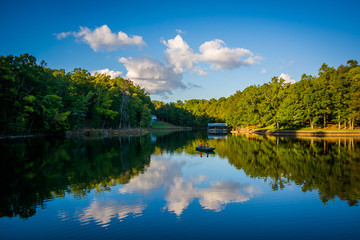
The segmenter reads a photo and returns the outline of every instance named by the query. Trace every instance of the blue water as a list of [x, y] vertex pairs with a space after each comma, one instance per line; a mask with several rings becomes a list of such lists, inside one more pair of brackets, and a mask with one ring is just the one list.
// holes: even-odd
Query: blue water
[[[334, 192], [332, 199], [321, 200], [323, 184], [332, 189], [342, 189], [334, 184], [322, 183], [314, 177], [310, 182], [305, 176], [302, 183], [292, 180], [294, 172], [290, 172], [280, 154], [268, 159], [280, 162], [278, 171], [283, 175], [278, 178], [271, 176], [273, 170], [254, 171], [237, 167], [245, 161], [256, 161], [256, 157], [245, 157], [236, 153], [238, 164], [230, 163], [226, 153], [230, 149], [223, 146], [234, 141], [238, 144], [243, 144], [247, 141], [260, 141], [256, 148], [270, 142], [278, 153], [281, 149], [270, 139], [240, 140], [230, 136], [225, 139], [209, 140], [206, 135], [191, 135], [183, 136], [178, 133], [171, 136], [158, 136], [156, 141], [139, 138], [131, 141], [124, 139], [118, 145], [119, 139], [91, 140], [90, 146], [86, 140], [78, 140], [64, 146], [61, 139], [52, 144], [58, 152], [52, 150], [47, 158], [41, 158], [44, 153], [36, 155], [42, 159], [31, 160], [53, 168], [79, 158], [77, 165], [60, 171], [70, 179], [79, 173], [79, 178], [69, 181], [66, 186], [56, 183], [38, 192], [36, 186], [27, 192], [31, 194], [46, 194], [41, 199], [18, 207], [25, 211], [27, 206], [35, 206], [35, 214], [23, 216], [11, 208], [4, 210], [6, 206], [2, 206], [2, 218], [0, 218], [0, 239], [7, 239], [103, 239], [227, 239], [360, 239], [360, 209], [357, 203], [360, 183], [357, 176], [338, 175], [344, 177], [349, 177], [355, 196]], [[344, 153], [346, 148], [350, 152], [337, 158], [332, 154], [339, 154], [335, 142], [326, 142], [327, 153], [319, 150], [320, 155], [303, 156], [304, 161], [322, 161], [326, 170], [328, 165], [335, 166], [337, 161], [351, 162], [352, 169], [359, 166], [359, 142], [355, 139], [340, 150]], [[215, 154], [200, 154], [193, 149], [199, 139], [203, 139], [216, 146]], [[145, 143], [152, 148], [149, 155], [142, 158], [143, 165], [130, 165], [140, 155], [136, 151], [142, 151]], [[307, 140], [291, 140], [281, 139], [287, 148], [304, 144], [304, 153], [308, 152]], [[38, 181], [64, 181], [62, 177], [53, 174], [45, 175]], [[8, 149], [27, 148], [29, 143], [7, 143], [3, 145]], [[128, 149], [126, 153], [123, 146], [140, 144], [141, 148], [133, 151]], [[105, 151], [98, 162], [93, 147], [101, 145], [98, 154]], [[16, 191], [2, 197], [19, 205], [14, 199]], [[43, 149], [47, 140], [41, 140], [31, 145]], [[13, 184], [17, 181], [12, 174], [7, 187], [21, 188]], [[284, 185], [274, 190], [274, 183], [281, 178]], [[121, 164], [120, 171], [111, 173], [109, 169], [114, 169]], [[304, 185], [313, 184], [310, 190], [303, 190]], [[47, 162], [57, 158], [55, 166]], [[333, 153], [330, 146], [335, 146], [337, 153]], [[59, 195], [60, 189], [66, 189], [63, 195]], [[14, 156], [9, 155], [5, 160], [10, 161]], [[186, 138], [183, 143], [178, 143], [180, 138]], [[31, 155], [31, 151], [25, 150], [26, 156]], [[97, 170], [107, 172], [107, 174], [96, 173]], [[124, 176], [130, 176], [127, 181], [123, 181]], [[97, 168], [85, 167], [96, 164]], [[111, 159], [111, 164], [102, 159]], [[321, 140], [319, 144], [323, 146], [325, 140]], [[120, 160], [121, 156], [118, 152], [126, 155]], [[88, 156], [86, 152], [92, 152], [92, 156]], [[30, 181], [36, 176], [26, 178]], [[260, 154], [262, 150], [258, 149], [256, 153]], [[99, 164], [110, 165], [100, 167]], [[173, 140], [173, 145], [167, 146]], [[94, 181], [88, 176], [94, 176]]]

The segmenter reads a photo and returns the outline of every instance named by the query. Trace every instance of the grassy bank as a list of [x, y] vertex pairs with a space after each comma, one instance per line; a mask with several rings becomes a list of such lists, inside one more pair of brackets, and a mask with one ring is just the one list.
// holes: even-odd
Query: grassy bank
[[151, 130], [177, 130], [188, 129], [188, 128], [172, 125], [172, 124], [160, 121], [155, 121], [157, 122], [152, 122], [152, 125]]

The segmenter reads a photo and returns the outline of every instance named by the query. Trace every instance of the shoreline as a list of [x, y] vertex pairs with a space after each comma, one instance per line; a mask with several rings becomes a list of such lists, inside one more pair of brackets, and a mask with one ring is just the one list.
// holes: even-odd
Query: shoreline
[[[100, 137], [125, 136], [141, 136], [149, 134], [154, 131], [188, 131], [193, 129], [186, 127], [174, 127], [172, 128], [160, 128], [142, 129], [138, 128], [122, 129], [84, 129], [69, 131], [65, 131], [64, 133], [56, 134], [49, 134], [43, 133], [24, 135], [8, 135], [0, 136], [0, 140], [41, 137], [54, 137], [58, 136], [73, 137], [85, 136]], [[360, 137], [360, 130], [339, 130], [335, 131], [331, 130], [268, 130], [248, 130], [244, 129], [230, 132], [234, 135], [239, 134], [251, 134], [272, 136], [307, 137]]]
[[12, 135], [6, 135], [0, 136], [0, 140], [15, 139], [25, 138], [44, 137], [54, 137], [58, 136], [71, 137], [77, 137], [81, 136], [88, 137], [102, 137], [125, 136], [141, 136], [149, 134], [154, 131], [176, 131], [191, 130], [191, 128], [179, 127], [174, 127], [172, 128], [160, 128], [142, 129], [138, 128], [120, 129], [89, 129], [69, 130], [62, 133], [53, 134], [41, 133], [32, 134]]
[[82, 129], [71, 131], [66, 131], [65, 134], [66, 137], [91, 136], [92, 137], [96, 136], [99, 137], [126, 136], [140, 136], [145, 135], [150, 133], [151, 132], [147, 129], [133, 128], [130, 128], [126, 129]]
[[52, 134], [44, 133], [30, 134], [16, 135], [0, 136], [0, 140], [15, 139], [25, 138], [44, 137], [54, 137], [58, 136], [69, 137], [77, 137], [81, 136], [88, 137], [88, 136], [95, 137], [101, 137], [124, 136], [140, 136], [148, 134], [152, 131], [145, 129], [131, 128], [129, 129], [87, 129], [71, 130], [60, 133]]
[[360, 130], [339, 130], [335, 131], [329, 130], [279, 130], [241, 130], [239, 131], [231, 131], [232, 134], [254, 134], [259, 135], [278, 136], [282, 136], [303, 137], [338, 137], [352, 137], [359, 136], [360, 138]]

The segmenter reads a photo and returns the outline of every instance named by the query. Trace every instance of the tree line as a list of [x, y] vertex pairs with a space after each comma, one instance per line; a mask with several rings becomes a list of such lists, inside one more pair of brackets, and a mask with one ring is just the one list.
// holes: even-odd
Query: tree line
[[28, 134], [36, 132], [56, 132], [86, 127], [103, 128], [148, 127], [151, 123], [151, 113], [155, 114], [159, 119], [179, 126], [200, 127], [206, 127], [208, 122], [225, 122], [234, 127], [266, 127], [271, 126], [278, 129], [309, 127], [325, 127], [330, 124], [335, 124], [340, 128], [354, 129], [360, 122], [360, 67], [356, 60], [349, 60], [346, 65], [340, 65], [337, 69], [324, 64], [320, 67], [318, 76], [303, 74], [301, 80], [293, 84], [288, 83], [277, 77], [273, 77], [270, 82], [260, 85], [253, 85], [239, 91], [227, 98], [212, 99], [208, 100], [196, 99], [166, 103], [159, 101], [151, 101], [149, 93], [145, 90], [131, 81], [119, 77], [113, 78], [104, 74], [91, 75], [87, 70], [76, 68], [72, 71], [67, 73], [62, 69], [48, 69], [45, 62], [36, 63], [36, 58], [28, 54], [17, 56], [0, 56], [0, 100], [0, 134]]
[[303, 74], [301, 80], [293, 84], [285, 83], [284, 79], [273, 77], [270, 82], [260, 85], [253, 85], [246, 88], [242, 91], [238, 91], [233, 95], [227, 98], [204, 100], [198, 100], [194, 99], [183, 102], [179, 100], [175, 103], [166, 103], [159, 101], [153, 101], [156, 115], [163, 120], [177, 125], [186, 126], [205, 127], [208, 122], [225, 122], [234, 127], [263, 127], [272, 126], [278, 129], [282, 128], [325, 127], [329, 124], [336, 124], [340, 128], [354, 129], [360, 120], [360, 67], [356, 60], [349, 60], [346, 65], [340, 65], [337, 69], [324, 63], [320, 68], [317, 76]]
[[87, 70], [76, 68], [71, 72], [66, 73], [63, 69], [58, 70], [47, 68], [44, 61], [38, 64], [35, 57], [28, 54], [17, 56], [0, 56], [0, 97], [1, 101], [0, 108], [0, 134], [28, 134], [36, 132], [56, 132], [84, 127], [103, 128], [146, 127], [150, 124], [152, 104], [148, 91], [130, 81], [120, 77], [112, 78], [104, 74], [96, 74], [92, 76]]

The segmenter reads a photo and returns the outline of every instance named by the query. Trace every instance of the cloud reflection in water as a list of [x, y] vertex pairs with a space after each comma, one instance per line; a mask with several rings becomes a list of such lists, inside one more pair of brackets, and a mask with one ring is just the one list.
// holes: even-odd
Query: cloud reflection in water
[[113, 200], [101, 200], [95, 199], [84, 211], [79, 217], [80, 222], [85, 223], [89, 222], [90, 220], [94, 220], [100, 225], [104, 227], [108, 226], [112, 218], [117, 217], [117, 219], [121, 221], [125, 218], [132, 214], [135, 216], [141, 216], [143, 211], [146, 207], [146, 204], [140, 203], [120, 203]]
[[[119, 191], [124, 194], [135, 193], [148, 193], [161, 188], [165, 194], [164, 198], [167, 203], [165, 208], [179, 216], [181, 215], [184, 209], [186, 209], [195, 198], [199, 199], [199, 202], [203, 208], [219, 212], [229, 203], [238, 203], [248, 201], [253, 195], [255, 193], [253, 187], [248, 185], [244, 185], [233, 181], [217, 181], [204, 183], [207, 179], [205, 175], [201, 175], [196, 179], [185, 179], [183, 176], [183, 168], [186, 164], [186, 161], [172, 161], [160, 159], [152, 159], [151, 164], [147, 171], [141, 175], [137, 176], [130, 180], [130, 182]], [[205, 187], [202, 185], [210, 185]]]
[[198, 198], [201, 206], [205, 209], [212, 210], [218, 212], [224, 209], [225, 205], [229, 203], [238, 203], [248, 201], [252, 195], [253, 190], [251, 186], [243, 186], [240, 184], [235, 182], [229, 181], [212, 183], [210, 187], [206, 188], [200, 188], [196, 187], [193, 181], [184, 182], [184, 178], [176, 178], [175, 181], [175, 185], [170, 188], [166, 196], [168, 210], [175, 213], [179, 216], [182, 212], [195, 198]]
[[[113, 217], [121, 221], [128, 216], [141, 216], [147, 206], [144, 202], [151, 204], [146, 198], [153, 198], [152, 194], [155, 192], [161, 192], [166, 202], [164, 208], [180, 217], [184, 210], [197, 198], [203, 209], [211, 210], [217, 212], [223, 210], [228, 203], [239, 203], [247, 201], [255, 194], [260, 193], [253, 188], [255, 187], [230, 180], [210, 180], [206, 174], [202, 173], [197, 176], [185, 178], [184, 167], [193, 166], [201, 168], [201, 164], [194, 164], [184, 160], [180, 160], [168, 159], [164, 156], [153, 156], [151, 162], [150, 166], [144, 173], [132, 178], [129, 183], [121, 187], [119, 191], [121, 195], [118, 202], [112, 196], [111, 200], [94, 198], [96, 199], [79, 215], [79, 220], [85, 224], [94, 219], [100, 226], [107, 227]], [[133, 201], [127, 199], [127, 195], [129, 198], [137, 200]]]

